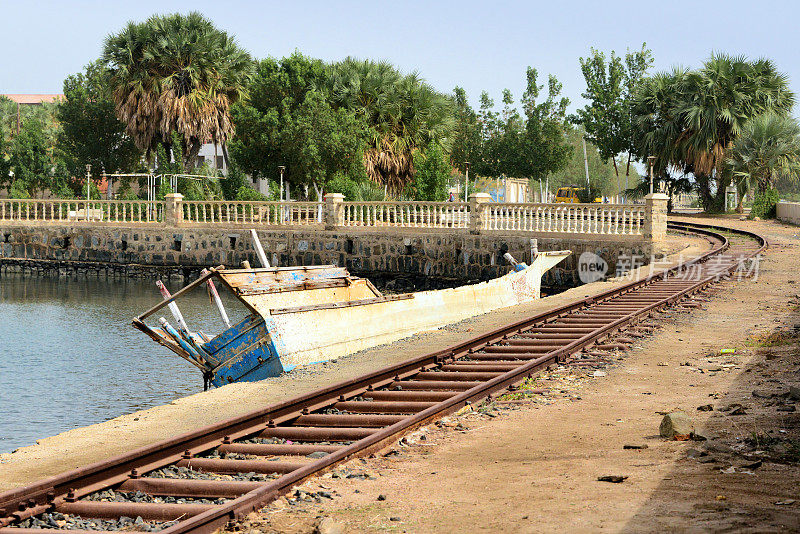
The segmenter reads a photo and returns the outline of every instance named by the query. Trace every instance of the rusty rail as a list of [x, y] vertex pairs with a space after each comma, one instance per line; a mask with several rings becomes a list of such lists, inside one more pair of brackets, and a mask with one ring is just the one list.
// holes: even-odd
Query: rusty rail
[[[717, 245], [709, 252], [663, 272], [523, 320], [428, 355], [416, 358], [235, 418], [141, 448], [125, 454], [0, 494], [0, 534], [23, 534], [42, 531], [28, 528], [31, 518], [54, 512], [102, 520], [137, 516], [168, 533], [210, 532], [265, 505], [303, 480], [351, 458], [379, 449], [405, 432], [521, 382], [546, 367], [590, 346], [614, 345], [613, 336], [622, 329], [707, 287], [765, 249], [766, 241], [756, 234], [724, 228], [755, 243], [734, 245], [713, 226], [690, 223], [671, 223], [672, 230], [704, 235]], [[177, 496], [198, 501], [181, 504], [158, 502], [101, 502], [85, 498], [106, 488], [121, 492], [143, 492], [152, 497]], [[158, 470], [170, 466], [188, 469], [210, 479], [162, 478]], [[241, 480], [220, 480], [213, 477], [223, 473], [239, 475]], [[250, 473], [260, 473], [272, 478], [254, 481]], [[310, 462], [304, 456], [310, 453], [326, 454]], [[208, 504], [207, 498], [226, 499], [223, 504]], [[260, 459], [278, 456], [277, 462]], [[690, 279], [689, 273], [699, 274], [698, 279]]]

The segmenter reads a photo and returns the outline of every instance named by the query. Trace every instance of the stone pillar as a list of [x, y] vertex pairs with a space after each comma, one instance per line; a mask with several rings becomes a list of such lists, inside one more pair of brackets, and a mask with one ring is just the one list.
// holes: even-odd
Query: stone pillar
[[470, 212], [470, 224], [469, 228], [471, 234], [480, 234], [486, 225], [486, 217], [487, 211], [485, 208], [485, 204], [491, 201], [491, 195], [484, 193], [475, 193], [469, 196]]
[[669, 198], [666, 194], [660, 193], [651, 193], [645, 197], [646, 203], [645, 218], [643, 232], [643, 237], [648, 241], [652, 243], [660, 243], [664, 241], [666, 237], [667, 223], [667, 205]]
[[183, 212], [182, 203], [183, 195], [176, 193], [170, 193], [165, 196], [165, 201], [164, 222], [167, 227], [180, 227], [183, 220]]
[[334, 230], [340, 227], [344, 226], [344, 208], [343, 204], [344, 200], [344, 195], [340, 193], [329, 193], [324, 196], [325, 206], [324, 216], [325, 228], [327, 230]]

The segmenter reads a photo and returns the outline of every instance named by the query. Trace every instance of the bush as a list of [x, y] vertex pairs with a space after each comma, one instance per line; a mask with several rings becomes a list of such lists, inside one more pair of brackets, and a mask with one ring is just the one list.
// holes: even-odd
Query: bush
[[444, 201], [448, 198], [447, 184], [450, 177], [451, 169], [448, 159], [439, 146], [431, 145], [424, 151], [415, 151], [414, 156], [414, 166], [416, 170], [412, 184], [411, 196], [418, 201]]
[[584, 188], [580, 188], [577, 192], [580, 203], [592, 203], [596, 198], [601, 197], [602, 199], [602, 193], [600, 189], [592, 185], [588, 186], [590, 187]]
[[770, 188], [763, 192], [757, 192], [754, 197], [752, 206], [749, 218], [752, 219], [756, 217], [763, 219], [771, 219], [776, 217], [776, 207], [777, 203], [780, 199], [780, 194], [774, 189]]
[[28, 185], [22, 180], [16, 179], [11, 185], [9, 192], [9, 198], [16, 199], [27, 199], [31, 198], [29, 191]]
[[271, 199], [265, 195], [246, 185], [242, 185], [238, 190], [236, 194], [236, 200], [241, 201], [268, 201]]
[[243, 171], [236, 165], [231, 165], [228, 170], [228, 173], [226, 177], [220, 179], [220, 186], [225, 199], [230, 200], [235, 200], [241, 187], [246, 185], [246, 177]]

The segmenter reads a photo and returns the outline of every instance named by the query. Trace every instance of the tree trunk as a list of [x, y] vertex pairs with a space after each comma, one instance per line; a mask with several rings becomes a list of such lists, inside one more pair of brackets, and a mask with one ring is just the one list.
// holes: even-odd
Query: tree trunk
[[226, 144], [222, 142], [221, 148], [222, 146], [223, 157], [225, 165], [225, 168], [229, 170], [230, 168], [230, 162]]
[[612, 160], [615, 172], [616, 177], [619, 178], [619, 172], [617, 164], [616, 159], [615, 157], [611, 157]]
[[627, 187], [627, 178], [629, 175], [630, 166], [631, 160], [631, 153], [632, 152], [628, 151], [628, 155], [626, 169], [626, 189]]
[[184, 153], [184, 160], [183, 164], [184, 168], [187, 172], [192, 170], [196, 168], [197, 158], [202, 145], [199, 139], [192, 137]]

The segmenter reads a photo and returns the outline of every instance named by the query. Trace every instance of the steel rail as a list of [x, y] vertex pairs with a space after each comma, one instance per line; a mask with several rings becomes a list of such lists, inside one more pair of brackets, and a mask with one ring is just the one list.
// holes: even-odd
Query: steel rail
[[[220, 505], [189, 507], [193, 514], [161, 532], [209, 532], [266, 504], [301, 481], [350, 458], [378, 449], [407, 431], [523, 381], [538, 371], [606, 338], [622, 328], [701, 289], [720, 278], [720, 272], [709, 273], [691, 284], [678, 278], [681, 273], [731, 249], [727, 237], [716, 232], [722, 230], [754, 239], [760, 247], [740, 253], [738, 258], [749, 258], [764, 251], [767, 241], [754, 233], [711, 225], [680, 222], [669, 224], [672, 230], [701, 234], [720, 244], [700, 256], [659, 273], [525, 319], [436, 352], [382, 369], [254, 412], [128, 452], [109, 459], [0, 494], [0, 527], [11, 525], [41, 513], [56, 510], [104, 510], [107, 506], [81, 507], [80, 497], [109, 487], [133, 487], [140, 474], [170, 465], [202, 464], [227, 469], [242, 460], [199, 460], [196, 455], [227, 446], [244, 450], [258, 450], [231, 444], [234, 440], [260, 435], [299, 435], [311, 440], [327, 436], [329, 441], [353, 441], [315, 461], [302, 465], [285, 464], [284, 474], [274, 481], [258, 483], [258, 487]], [[508, 338], [537, 328], [546, 331], [576, 330], [575, 337], [561, 338], [563, 344], [544, 343], [545, 351], [535, 350], [506, 353], [511, 345], [502, 345]], [[470, 381], [478, 366], [494, 365], [500, 363], [489, 380]], [[607, 305], [620, 305], [619, 311], [596, 319], [580, 314]], [[394, 401], [398, 410], [379, 413], [409, 413], [408, 417], [366, 415]], [[338, 405], [353, 414], [313, 415], [318, 411]], [[315, 425], [304, 427], [302, 421], [338, 421], [343, 428]], [[153, 517], [169, 518], [169, 505], [163, 505], [164, 510], [148, 508]], [[461, 381], [449, 381], [460, 365], [469, 365]], [[445, 366], [449, 367], [439, 381], [428, 380]], [[558, 322], [570, 314], [579, 319], [578, 323]], [[1, 532], [23, 533], [21, 528], [0, 528]], [[269, 451], [289, 450], [286, 445], [274, 445]], [[581, 316], [592, 321], [579, 328]], [[418, 399], [413, 406], [401, 399]], [[724, 272], [736, 269], [733, 261]], [[481, 371], [482, 379], [491, 376]], [[277, 470], [277, 462], [268, 462]], [[491, 351], [479, 352], [492, 345]]]

